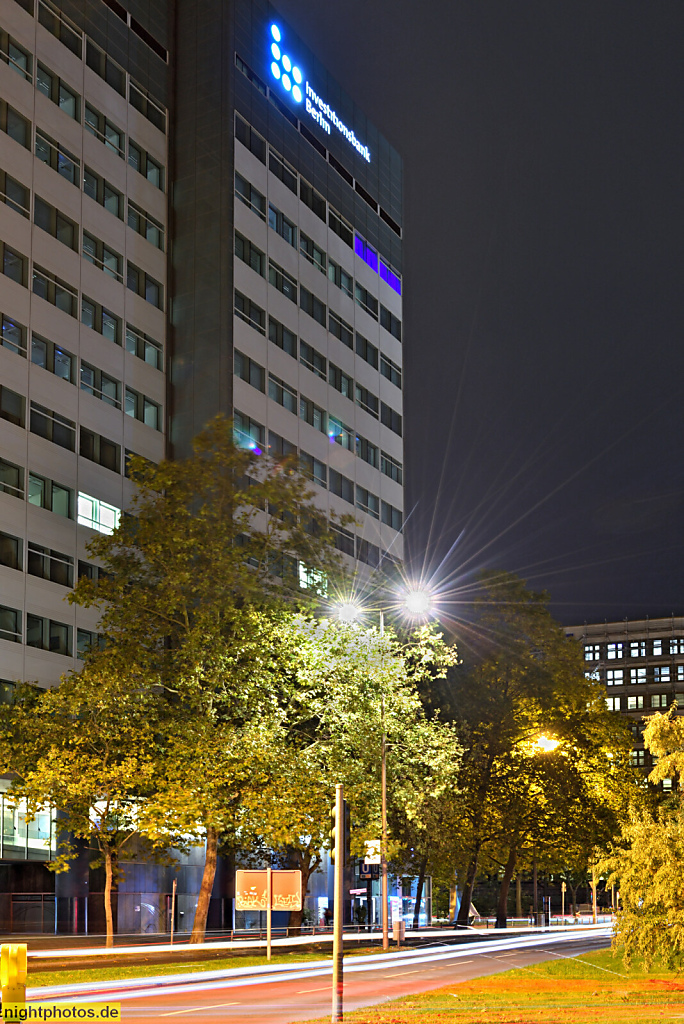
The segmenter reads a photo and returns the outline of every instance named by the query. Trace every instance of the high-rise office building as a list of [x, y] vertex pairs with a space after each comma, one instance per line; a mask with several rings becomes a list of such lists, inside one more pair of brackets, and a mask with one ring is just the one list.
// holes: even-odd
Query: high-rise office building
[[[294, 452], [313, 481], [321, 507], [356, 516], [356, 525], [337, 534], [339, 548], [364, 571], [403, 555], [402, 282], [402, 159], [269, 3], [257, 0], [0, 0], [0, 684], [2, 699], [9, 699], [18, 678], [53, 686], [97, 635], [97, 613], [68, 605], [64, 598], [80, 573], [97, 573], [85, 547], [94, 531], [112, 531], [133, 492], [126, 471], [129, 452], [151, 459], [187, 455], [193, 436], [218, 412], [234, 418], [237, 442], [276, 456]], [[0, 831], [0, 857], [45, 858], [41, 827], [14, 824], [11, 836]]]

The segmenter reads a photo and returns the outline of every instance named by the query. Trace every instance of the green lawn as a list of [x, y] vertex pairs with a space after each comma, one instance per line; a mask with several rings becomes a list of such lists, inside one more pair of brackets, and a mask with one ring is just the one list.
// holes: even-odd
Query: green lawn
[[347, 1024], [464, 1024], [476, 1021], [486, 1024], [624, 1024], [628, 1021], [652, 1024], [684, 1017], [684, 976], [655, 968], [649, 973], [645, 973], [641, 964], [635, 964], [628, 972], [620, 959], [614, 959], [609, 950], [570, 960], [553, 960], [528, 968], [512, 970], [473, 981], [449, 985], [426, 994], [407, 997], [375, 1008], [344, 1014]]

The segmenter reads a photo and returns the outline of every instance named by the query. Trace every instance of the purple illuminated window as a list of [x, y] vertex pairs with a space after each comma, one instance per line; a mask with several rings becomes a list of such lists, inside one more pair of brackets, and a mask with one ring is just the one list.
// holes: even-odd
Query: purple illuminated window
[[380, 264], [380, 277], [387, 283], [401, 296], [401, 279], [396, 275], [381, 261]]
[[362, 258], [364, 258], [365, 246], [363, 240], [359, 236], [355, 236], [355, 243], [354, 247], [356, 254]]

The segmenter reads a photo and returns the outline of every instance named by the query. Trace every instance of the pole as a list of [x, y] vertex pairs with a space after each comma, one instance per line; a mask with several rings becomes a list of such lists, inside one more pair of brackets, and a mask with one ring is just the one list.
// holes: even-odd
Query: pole
[[592, 864], [592, 888], [593, 892], [592, 905], [593, 924], [597, 924], [597, 884], [595, 866], [596, 865]]
[[566, 883], [563, 881], [561, 884], [562, 908], [562, 912], [561, 919], [562, 917], [562, 922], [564, 925], [565, 909], [565, 901]]
[[173, 945], [174, 937], [175, 909], [175, 905], [177, 885], [177, 878], [173, 878], [172, 887], [171, 919], [170, 944], [171, 946]]
[[[387, 790], [386, 767], [385, 702], [383, 686], [381, 709], [382, 740], [381, 751], [382, 824], [381, 863], [382, 882], [381, 886], [383, 951], [389, 949], [388, 893], [387, 842]], [[380, 610], [380, 635], [384, 637], [384, 612]]]
[[533, 903], [534, 925], [538, 925], [538, 882], [537, 871], [536, 848], [533, 854]]
[[333, 955], [332, 994], [332, 1010], [331, 1019], [332, 1023], [343, 1021], [343, 928], [344, 868], [344, 788], [342, 784], [336, 784], [336, 811], [334, 883]]
[[271, 949], [272, 927], [272, 869], [269, 865], [267, 868], [267, 961], [271, 962]]

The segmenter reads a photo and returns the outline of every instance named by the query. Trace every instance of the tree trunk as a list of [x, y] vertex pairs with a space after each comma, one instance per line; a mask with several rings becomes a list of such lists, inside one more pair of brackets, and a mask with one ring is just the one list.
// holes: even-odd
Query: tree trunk
[[504, 875], [500, 887], [497, 911], [496, 928], [507, 928], [507, 903], [510, 884], [514, 872], [517, 859], [517, 852], [516, 845], [512, 844], [504, 871]]
[[474, 852], [467, 872], [465, 885], [464, 885], [456, 923], [456, 927], [467, 927], [469, 922], [470, 908], [477, 872], [480, 848], [479, 843]]
[[416, 890], [416, 895], [413, 920], [413, 928], [418, 930], [419, 926], [420, 905], [421, 903], [428, 859], [428, 853], [426, 852], [420, 864], [418, 880]]
[[571, 894], [572, 904], [572, 911], [574, 917], [577, 913], [577, 904], [576, 900], [577, 888], [572, 886], [572, 885], [569, 881], [567, 884]]
[[521, 884], [522, 878], [519, 870], [516, 877], [516, 916], [518, 919], [522, 918], [522, 893]]
[[200, 891], [189, 944], [202, 944], [205, 940], [206, 925], [211, 895], [215, 877], [217, 861], [218, 833], [213, 827], [208, 827], [207, 831], [205, 863]]
[[113, 947], [113, 924], [112, 901], [113, 863], [113, 854], [111, 850], [106, 850], [105, 855], [105, 878], [104, 901], [106, 928], [106, 947], [109, 948]]
[[[302, 906], [308, 891], [308, 883], [311, 875], [319, 862], [317, 858], [312, 862], [309, 857], [305, 857], [301, 851], [292, 851], [288, 858], [288, 865], [292, 868], [299, 869], [302, 874]], [[289, 912], [288, 932], [288, 936], [297, 935], [301, 935], [301, 930], [303, 910], [293, 910]]]

